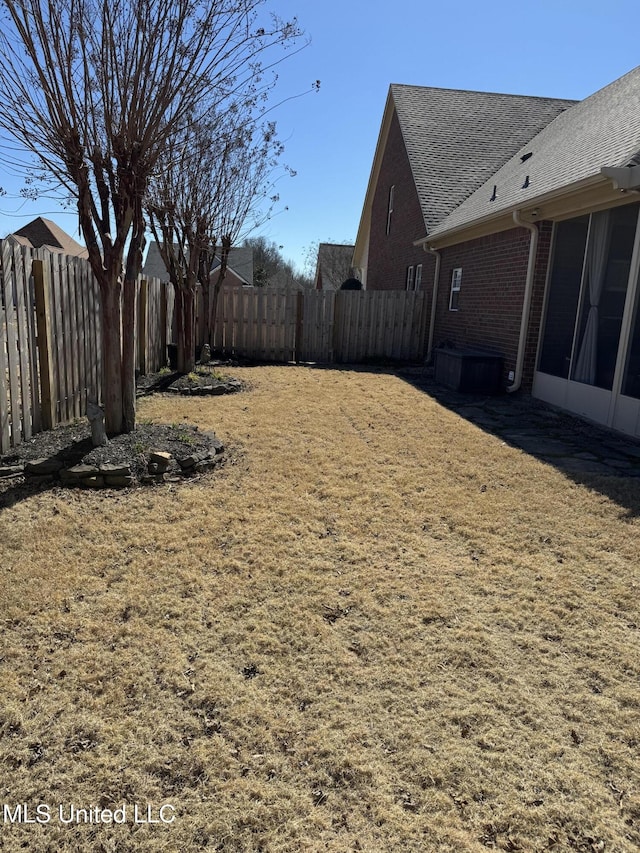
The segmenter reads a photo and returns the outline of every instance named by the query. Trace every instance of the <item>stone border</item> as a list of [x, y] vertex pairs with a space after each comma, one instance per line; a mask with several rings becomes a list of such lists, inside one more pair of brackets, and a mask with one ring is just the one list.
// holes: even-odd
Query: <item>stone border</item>
[[238, 380], [231, 378], [230, 379], [214, 384], [193, 385], [192, 387], [172, 387], [171, 385], [166, 388], [166, 392], [174, 394], [200, 396], [221, 395], [238, 392], [244, 389], [242, 383]]
[[210, 436], [210, 448], [175, 458], [168, 452], [156, 450], [150, 451], [147, 458], [147, 472], [138, 479], [129, 464], [123, 463], [78, 464], [66, 468], [63, 462], [55, 458], [46, 458], [28, 461], [22, 465], [0, 466], [0, 478], [6, 479], [23, 475], [27, 482], [35, 485], [58, 484], [70, 488], [88, 488], [93, 489], [130, 487], [139, 483], [143, 485], [167, 482], [175, 482], [210, 470], [222, 461], [224, 446], [217, 438]]

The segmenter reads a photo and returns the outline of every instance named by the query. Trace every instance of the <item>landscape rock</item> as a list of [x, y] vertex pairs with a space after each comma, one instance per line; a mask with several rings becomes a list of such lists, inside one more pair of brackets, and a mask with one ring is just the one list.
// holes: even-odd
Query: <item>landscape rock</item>
[[105, 418], [103, 410], [94, 402], [88, 400], [86, 415], [91, 427], [92, 443], [94, 447], [105, 446], [108, 442], [105, 426]]
[[60, 460], [44, 458], [28, 461], [24, 466], [24, 472], [26, 476], [40, 476], [56, 474], [63, 468], [63, 464]]
[[210, 458], [211, 453], [208, 449], [197, 453], [193, 453], [184, 457], [180, 457], [176, 460], [183, 470], [193, 468], [200, 462]]
[[94, 466], [83, 464], [79, 464], [66, 469], [60, 470], [60, 478], [63, 483], [77, 483], [82, 480], [97, 476], [99, 473], [99, 469]]
[[194, 471], [198, 473], [203, 473], [212, 469], [215, 467], [218, 461], [216, 458], [211, 458], [200, 461], [194, 467]]
[[105, 476], [105, 486], [112, 488], [124, 488], [133, 486], [135, 482], [133, 476], [129, 475], [113, 475], [111, 476]]
[[99, 474], [94, 476], [86, 477], [79, 481], [77, 484], [84, 488], [99, 489], [104, 488], [105, 484], [105, 478]]
[[24, 465], [21, 464], [17, 465], [8, 465], [0, 466], [0, 478], [6, 478], [23, 475], [24, 471]]
[[118, 464], [104, 463], [99, 465], [99, 472], [107, 478], [127, 477], [131, 477], [131, 466], [124, 464]]

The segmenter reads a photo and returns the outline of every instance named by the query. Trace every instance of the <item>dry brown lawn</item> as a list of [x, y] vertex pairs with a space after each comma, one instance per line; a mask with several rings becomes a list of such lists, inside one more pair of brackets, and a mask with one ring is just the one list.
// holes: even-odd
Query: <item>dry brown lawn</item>
[[[232, 449], [233, 462], [196, 482], [129, 492], [41, 492], [4, 509], [1, 520], [0, 779], [4, 804], [26, 804], [31, 819], [38, 804], [50, 806], [50, 822], [0, 824], [2, 851], [274, 851], [604, 851], [640, 850], [639, 518], [627, 508], [637, 502], [638, 481], [581, 484], [473, 426], [391, 373], [259, 366], [233, 371], [252, 389], [226, 398], [148, 398], [140, 405], [140, 417], [212, 428]], [[126, 809], [123, 823], [61, 824], [58, 805], [67, 819], [71, 808]], [[167, 804], [172, 824], [134, 822], [134, 804], [145, 819]]]

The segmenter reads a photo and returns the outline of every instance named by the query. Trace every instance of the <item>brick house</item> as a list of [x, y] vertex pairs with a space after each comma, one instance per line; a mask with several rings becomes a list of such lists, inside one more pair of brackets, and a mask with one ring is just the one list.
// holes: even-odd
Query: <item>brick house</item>
[[[509, 97], [475, 93], [477, 101], [467, 101], [469, 125], [494, 123], [493, 140], [516, 129], [513, 148], [491, 144], [493, 160], [484, 153], [482, 133], [451, 120], [445, 125], [447, 110], [432, 120], [443, 123], [435, 149], [427, 132], [419, 152], [415, 131], [395, 90], [410, 89], [415, 107], [415, 87], [392, 87], [385, 115], [389, 129], [382, 131], [353, 260], [363, 268], [367, 288], [395, 287], [415, 285], [419, 249], [423, 254], [420, 286], [429, 291], [432, 308], [425, 354], [445, 344], [459, 348], [476, 347], [502, 354], [504, 361], [502, 387], [511, 392], [521, 388], [550, 403], [629, 434], [640, 435], [640, 80], [640, 66], [579, 103], [522, 98], [509, 116], [500, 110], [510, 107]], [[419, 208], [425, 222], [421, 235], [415, 237]], [[422, 183], [425, 174], [432, 177], [431, 193]], [[457, 104], [461, 93], [437, 90], [450, 95]], [[394, 218], [403, 233], [393, 236]], [[394, 197], [384, 211], [383, 196]], [[479, 148], [474, 162], [472, 142]], [[436, 161], [429, 166], [432, 150]]]
[[319, 243], [314, 281], [314, 289], [321, 290], [339, 290], [343, 283], [355, 275], [351, 264], [354, 246], [349, 244]]
[[[238, 288], [253, 285], [253, 250], [248, 247], [230, 248], [224, 285], [227, 289], [231, 287]], [[160, 253], [159, 245], [153, 239], [149, 244], [142, 272], [143, 276], [151, 278], [155, 277], [165, 281], [169, 281], [169, 274]], [[216, 257], [212, 268], [214, 272], [220, 265], [220, 259]]]

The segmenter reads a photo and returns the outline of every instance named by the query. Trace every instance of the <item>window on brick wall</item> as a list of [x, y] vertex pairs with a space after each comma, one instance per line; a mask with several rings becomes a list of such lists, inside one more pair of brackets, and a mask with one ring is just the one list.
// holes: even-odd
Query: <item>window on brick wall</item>
[[396, 186], [392, 185], [389, 190], [387, 219], [386, 232], [387, 236], [390, 232], [392, 215], [394, 207], [394, 195], [395, 187]]
[[406, 290], [410, 291], [414, 289], [415, 272], [414, 266], [408, 266], [406, 273]]
[[449, 306], [449, 311], [457, 311], [459, 308], [459, 297], [461, 288], [462, 274], [462, 268], [455, 268], [452, 272], [451, 286]]
[[418, 264], [415, 269], [414, 290], [418, 291], [421, 287], [422, 273], [422, 264]]

